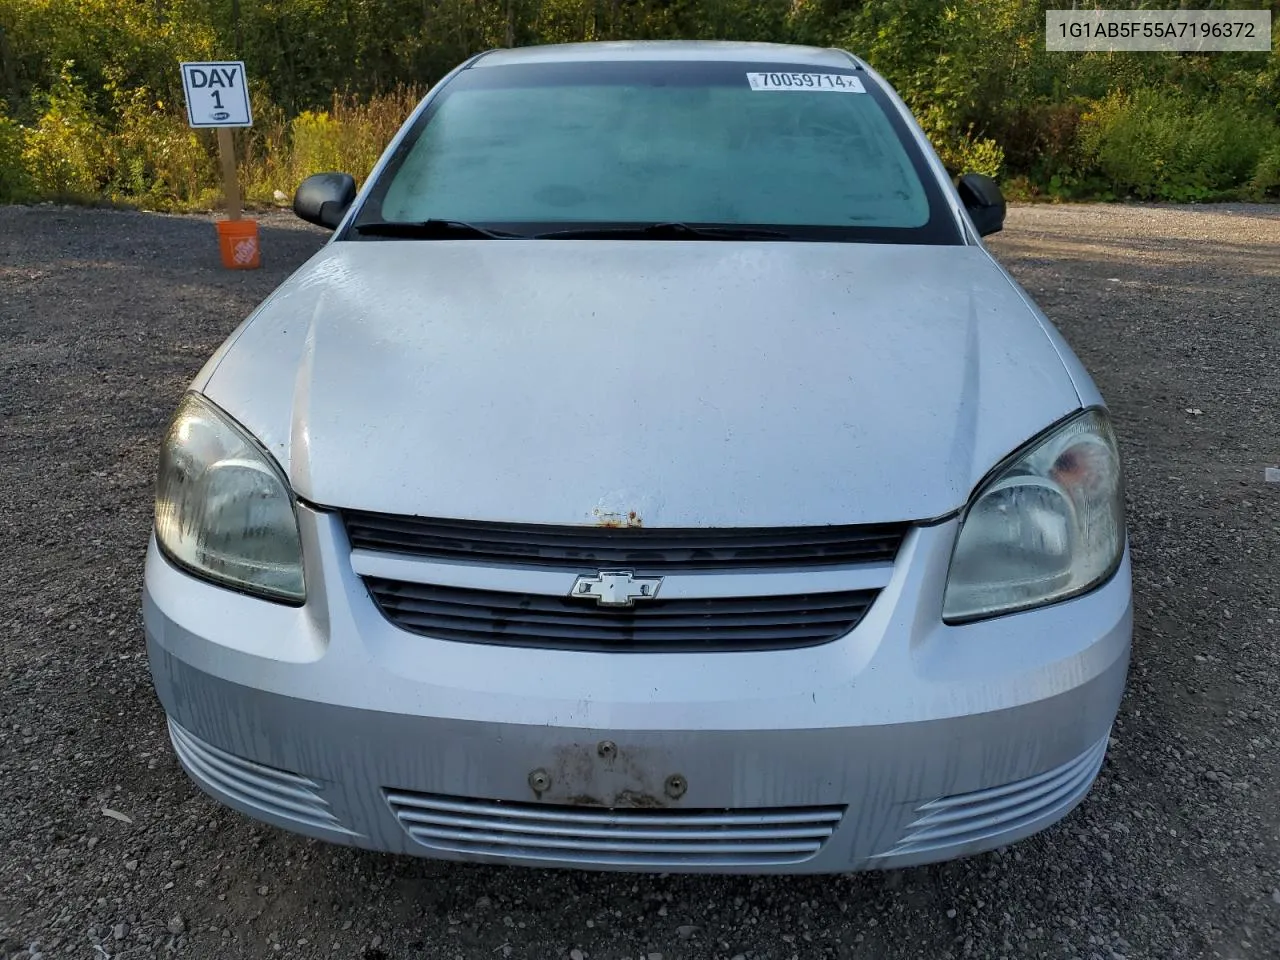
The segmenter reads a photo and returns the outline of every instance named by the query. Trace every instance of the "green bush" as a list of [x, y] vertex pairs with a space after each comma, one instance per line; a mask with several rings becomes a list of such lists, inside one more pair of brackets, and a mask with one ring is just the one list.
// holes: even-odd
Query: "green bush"
[[289, 134], [292, 151], [292, 161], [299, 179], [318, 172], [342, 169], [342, 126], [326, 112], [305, 111], [291, 121], [289, 128]]
[[35, 125], [26, 131], [21, 157], [33, 189], [43, 198], [62, 200], [87, 200], [98, 196], [107, 179], [108, 146], [101, 125], [92, 110], [85, 89], [75, 81], [71, 73], [72, 64], [67, 62], [52, 92], [43, 97], [43, 109]]
[[964, 173], [980, 173], [996, 178], [1002, 174], [1004, 163], [1004, 152], [1000, 145], [990, 138], [979, 136], [971, 125], [967, 130], [959, 130], [948, 120], [948, 111], [939, 106], [933, 106], [923, 111], [918, 118], [921, 128], [929, 138], [948, 172], [954, 176]]
[[112, 85], [114, 112], [120, 120], [109, 142], [112, 173], [109, 188], [111, 199], [158, 209], [191, 209], [209, 205], [216, 191], [217, 175], [215, 162], [196, 132], [188, 126], [186, 115], [158, 98], [145, 88], [128, 89]]
[[1084, 163], [1095, 168], [1116, 193], [1130, 194], [1139, 198], [1182, 201], [1211, 199], [1226, 196], [1256, 175], [1262, 157], [1280, 144], [1280, 130], [1274, 122], [1233, 103], [1195, 101], [1164, 91], [1141, 89], [1131, 94], [1116, 92], [1101, 101], [1081, 118], [1079, 133], [1080, 153]]
[[253, 148], [245, 166], [246, 197], [257, 202], [272, 203], [277, 191], [289, 198], [303, 178], [318, 172], [337, 171], [351, 173], [359, 182], [364, 179], [421, 97], [421, 92], [413, 88], [400, 87], [386, 94], [361, 101], [349, 96], [335, 96], [328, 111], [305, 111], [285, 124], [282, 114], [263, 112], [252, 140]]
[[1252, 199], [1263, 200], [1270, 198], [1280, 199], [1280, 141], [1260, 156], [1252, 178], [1246, 188], [1247, 195]]
[[938, 149], [939, 155], [947, 169], [954, 174], [971, 173], [984, 174], [993, 178], [1001, 177], [1004, 167], [1004, 150], [995, 140], [976, 136], [970, 131], [962, 136], [940, 143]]
[[25, 130], [7, 115], [7, 106], [4, 101], [0, 101], [0, 203], [22, 202], [32, 198], [32, 189], [23, 159], [25, 136]]
[[1030, 103], [1013, 106], [1004, 114], [993, 138], [1004, 148], [1006, 168], [1018, 172], [1026, 186], [1037, 188], [1055, 198], [1069, 197], [1082, 169], [1079, 152], [1079, 127], [1082, 115], [1093, 105], [1088, 101], [1073, 98], [1059, 103]]

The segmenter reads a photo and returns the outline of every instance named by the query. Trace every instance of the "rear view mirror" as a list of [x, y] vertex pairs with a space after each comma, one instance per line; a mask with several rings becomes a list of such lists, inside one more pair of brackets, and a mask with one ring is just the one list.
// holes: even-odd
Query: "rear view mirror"
[[995, 180], [982, 174], [968, 173], [960, 178], [957, 185], [959, 195], [979, 235], [986, 236], [1002, 230], [1007, 208], [1006, 202], [998, 185]]
[[293, 202], [293, 212], [303, 220], [330, 229], [336, 229], [356, 195], [356, 185], [353, 177], [346, 173], [328, 172], [313, 175], [304, 180], [297, 189]]

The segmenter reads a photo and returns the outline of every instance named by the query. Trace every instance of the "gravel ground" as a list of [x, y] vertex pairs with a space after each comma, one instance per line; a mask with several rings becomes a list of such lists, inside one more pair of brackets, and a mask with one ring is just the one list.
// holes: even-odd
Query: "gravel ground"
[[1280, 484], [1264, 483], [1264, 467], [1280, 464], [1280, 324], [1280, 207], [1018, 207], [993, 246], [1073, 343], [1113, 405], [1127, 461], [1138, 615], [1132, 676], [1107, 762], [1089, 799], [1061, 824], [1019, 846], [951, 864], [890, 873], [807, 879], [626, 876], [449, 865], [334, 848], [257, 825], [210, 802], [185, 779], [170, 750], [146, 666], [138, 601], [156, 445], [184, 385], [234, 324], [322, 241], [321, 233], [278, 215], [264, 220], [265, 269], [230, 273], [216, 266], [212, 226], [204, 219], [56, 208], [0, 208], [0, 817], [0, 957], [103, 957], [582, 958], [714, 958], [909, 957], [1280, 958], [1280, 563]]

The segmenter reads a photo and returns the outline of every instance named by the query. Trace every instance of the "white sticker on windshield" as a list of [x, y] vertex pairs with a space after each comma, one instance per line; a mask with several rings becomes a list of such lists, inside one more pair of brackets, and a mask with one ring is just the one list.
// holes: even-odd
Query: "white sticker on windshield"
[[865, 88], [859, 78], [842, 74], [804, 73], [747, 73], [747, 78], [752, 91], [795, 91], [865, 93]]

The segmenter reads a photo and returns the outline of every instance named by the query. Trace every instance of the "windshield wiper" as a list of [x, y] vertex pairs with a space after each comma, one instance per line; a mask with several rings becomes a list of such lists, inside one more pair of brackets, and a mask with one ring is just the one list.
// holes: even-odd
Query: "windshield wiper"
[[524, 235], [491, 230], [461, 221], [442, 219], [429, 219], [421, 221], [381, 221], [358, 224], [353, 229], [364, 235], [423, 239], [528, 239]]
[[748, 240], [791, 239], [790, 235], [782, 231], [744, 226], [695, 226], [679, 222], [660, 222], [631, 226], [583, 228], [536, 234], [534, 239], [625, 239], [684, 240]]

